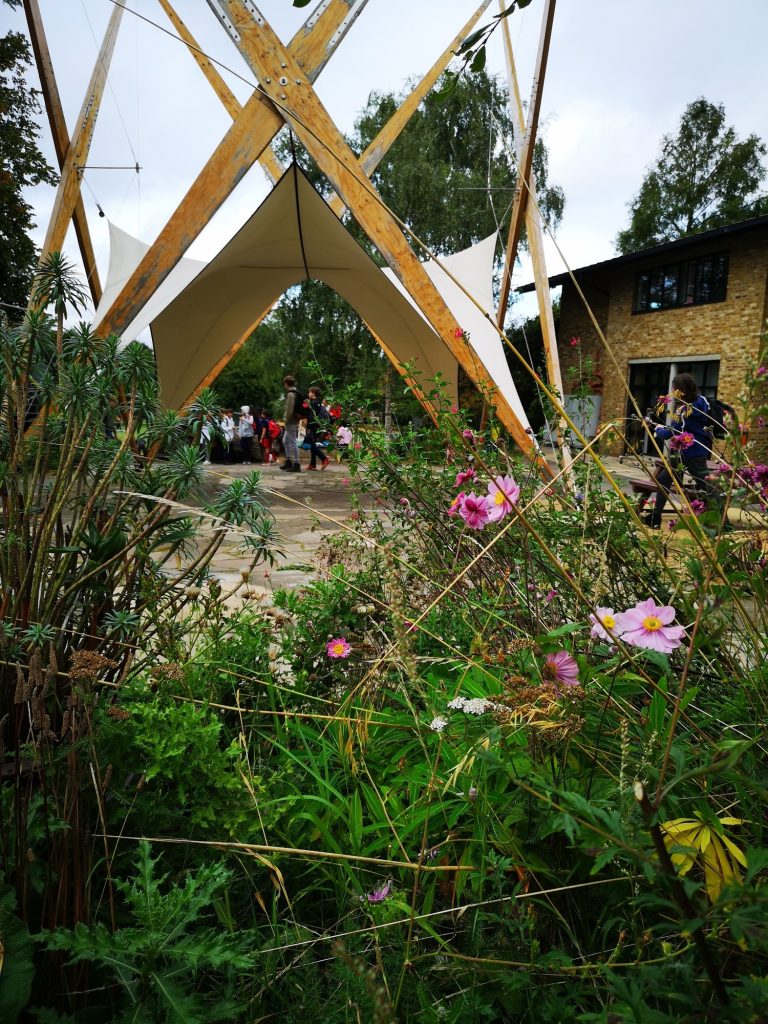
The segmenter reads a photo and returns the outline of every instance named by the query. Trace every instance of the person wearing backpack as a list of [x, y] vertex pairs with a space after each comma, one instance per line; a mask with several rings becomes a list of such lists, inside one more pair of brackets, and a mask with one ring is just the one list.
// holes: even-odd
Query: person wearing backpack
[[698, 487], [712, 497], [719, 496], [708, 480], [707, 460], [712, 456], [712, 420], [709, 401], [699, 391], [695, 380], [691, 374], [681, 373], [674, 377], [672, 383], [672, 393], [677, 402], [670, 427], [663, 424], [657, 425], [654, 432], [657, 440], [663, 443], [668, 440], [670, 449], [669, 466], [663, 465], [656, 475], [659, 488], [653, 510], [645, 521], [652, 528], [657, 529], [661, 526], [663, 510], [669, 496], [673, 478], [682, 486], [685, 471], [696, 480]]
[[279, 469], [289, 472], [301, 472], [298, 449], [298, 431], [301, 420], [306, 419], [308, 411], [305, 398], [298, 389], [294, 375], [286, 375], [283, 382], [285, 392], [284, 421], [284, 434], [283, 441], [286, 462]]
[[246, 405], [242, 405], [240, 410], [241, 414], [238, 423], [238, 435], [243, 458], [243, 464], [249, 465], [252, 461], [252, 448], [254, 433], [254, 420], [250, 413], [250, 407]]
[[308, 414], [305, 442], [305, 447], [308, 447], [311, 454], [308, 471], [317, 471], [317, 457], [321, 460], [321, 470], [325, 470], [329, 464], [330, 460], [324, 449], [319, 446], [319, 440], [330, 424], [330, 417], [328, 411], [323, 404], [320, 390], [316, 387], [311, 387], [308, 392], [309, 416]]

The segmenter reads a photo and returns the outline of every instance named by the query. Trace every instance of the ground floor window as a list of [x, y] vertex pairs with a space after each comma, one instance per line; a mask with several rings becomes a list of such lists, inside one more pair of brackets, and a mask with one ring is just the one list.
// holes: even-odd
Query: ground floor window
[[[659, 396], [670, 393], [672, 379], [679, 373], [690, 373], [697, 382], [700, 392], [707, 398], [716, 398], [720, 366], [720, 359], [688, 359], [629, 362], [629, 389], [642, 414], [653, 414]], [[648, 455], [649, 441], [632, 403], [629, 399], [627, 405], [626, 438], [625, 451], [639, 450]]]

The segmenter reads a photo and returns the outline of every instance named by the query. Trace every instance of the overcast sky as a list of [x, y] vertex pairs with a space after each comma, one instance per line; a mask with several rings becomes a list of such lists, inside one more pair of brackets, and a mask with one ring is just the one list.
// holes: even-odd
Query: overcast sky
[[[613, 256], [613, 239], [627, 221], [627, 205], [658, 152], [661, 136], [675, 131], [686, 104], [701, 95], [725, 106], [727, 118], [741, 136], [754, 132], [768, 141], [764, 46], [768, 33], [768, 0], [558, 0], [542, 104], [543, 134], [550, 152], [550, 180], [564, 187], [567, 207], [557, 240], [572, 268]], [[98, 217], [97, 201], [110, 219], [130, 234], [152, 242], [231, 121], [183, 44], [130, 11], [173, 31], [157, 0], [128, 0], [88, 163], [92, 165], [140, 165], [141, 170], [87, 170], [83, 193], [102, 279], [109, 263], [107, 221]], [[371, 0], [316, 83], [318, 94], [341, 129], [348, 132], [371, 90], [400, 90], [409, 76], [424, 73], [477, 5], [471, 0]], [[110, 0], [39, 0], [69, 127], [74, 124], [113, 4]], [[205, 51], [236, 73], [221, 72], [241, 102], [248, 97], [254, 78], [204, 0], [176, 0], [174, 6]], [[249, 216], [269, 190], [267, 179], [258, 167], [248, 174], [187, 255], [209, 260]], [[536, 0], [509, 19], [522, 93], [528, 95], [539, 35], [543, 2]], [[290, 0], [261, 0], [258, 7], [286, 42], [314, 7], [294, 9]], [[28, 193], [38, 220], [37, 242], [41, 242], [55, 190], [41, 186]], [[505, 73], [501, 41], [495, 38], [489, 47], [489, 70]], [[24, 15], [1, 6], [4, 22], [25, 31]], [[559, 273], [564, 265], [548, 243], [548, 272]], [[43, 149], [55, 166], [49, 130], [43, 123]], [[78, 255], [72, 230], [64, 249], [75, 259]], [[516, 273], [516, 284], [530, 279], [525, 265]]]

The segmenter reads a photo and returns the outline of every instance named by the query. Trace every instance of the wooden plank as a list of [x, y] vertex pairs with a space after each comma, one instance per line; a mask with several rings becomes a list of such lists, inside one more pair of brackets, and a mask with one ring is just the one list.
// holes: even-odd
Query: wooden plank
[[[284, 123], [283, 118], [260, 90], [256, 90], [244, 107], [191, 186], [187, 193], [113, 303], [98, 328], [100, 334], [121, 333], [137, 315], [253, 164], [262, 154]], [[315, 77], [344, 35], [343, 22], [350, 14], [350, 3], [346, 0], [331, 0], [320, 16], [297, 32], [289, 47], [296, 60], [303, 62], [307, 77]], [[357, 11], [361, 10], [368, 0], [355, 0]]]
[[61, 251], [69, 224], [72, 218], [80, 188], [78, 168], [86, 164], [97, 116], [99, 111], [107, 75], [124, 9], [117, 4], [112, 11], [102, 45], [99, 52], [71, 142], [67, 150], [52, 212], [41, 253], [41, 258], [53, 251]]
[[[385, 260], [404, 285], [433, 328], [475, 383], [480, 386], [491, 387], [491, 376], [463, 337], [460, 327], [405, 238], [396, 221], [364, 174], [353, 152], [325, 109], [298, 63], [263, 18], [253, 19], [245, 0], [220, 0], [240, 36], [239, 48], [268, 94], [280, 108], [283, 116]], [[496, 394], [498, 416], [523, 451], [534, 452], [532, 440], [503, 396]]]
[[[372, 141], [360, 157], [360, 166], [369, 178], [412, 117], [419, 105], [435, 84], [464, 40], [490, 4], [491, 0], [484, 0], [475, 12], [451, 41], [429, 70], [409, 94], [397, 110]], [[329, 200], [329, 205], [338, 216], [342, 216], [345, 208], [341, 199], [336, 194]]]
[[[542, 224], [537, 204], [533, 202], [526, 204], [525, 216], [529, 247], [533, 269], [546, 363], [548, 383], [559, 395], [563, 396], [563, 385], [545, 256]], [[508, 20], [503, 20], [503, 38], [508, 77], [511, 88], [510, 104], [518, 135], [522, 135], [525, 129], [524, 111], [515, 66]], [[568, 439], [568, 426], [559, 414], [556, 431], [560, 443], [566, 470], [570, 470], [572, 461]], [[531, 169], [529, 181], [532, 194], [536, 196], [536, 181], [534, 173]], [[570, 473], [566, 473], [566, 479], [570, 481]]]
[[[540, 109], [556, 0], [545, 0], [539, 44], [524, 139], [518, 163], [518, 182], [514, 197], [497, 313], [497, 325], [503, 328], [507, 310], [511, 282], [523, 221], [528, 204], [529, 191], [532, 187], [531, 176]], [[509, 35], [508, 18], [503, 19], [503, 28]]]
[[[63, 168], [70, 145], [70, 140], [50, 53], [39, 7], [38, 0], [23, 0], [31, 43], [38, 71], [43, 96], [59, 168]], [[78, 190], [73, 213], [74, 226], [94, 306], [98, 305], [102, 291], [92, 243], [78, 181]]]

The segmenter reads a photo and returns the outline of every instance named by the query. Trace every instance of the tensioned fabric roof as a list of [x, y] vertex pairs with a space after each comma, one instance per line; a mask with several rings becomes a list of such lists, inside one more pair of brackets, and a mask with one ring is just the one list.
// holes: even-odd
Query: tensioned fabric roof
[[[181, 261], [188, 266], [177, 271], [179, 292], [170, 302], [159, 290], [152, 302], [151, 329], [163, 401], [170, 408], [180, 408], [195, 392], [214, 367], [246, 336], [287, 289], [309, 277], [321, 280], [348, 301], [398, 362], [413, 364], [422, 384], [440, 374], [447, 384], [449, 396], [455, 400], [458, 365], [454, 356], [422, 315], [395, 276], [378, 268], [294, 163], [247, 222], [219, 254], [189, 281], [195, 261]], [[525, 428], [528, 424], [511, 377], [498, 335], [484, 315], [433, 260], [425, 266], [452, 313], [470, 336], [470, 343]], [[491, 283], [495, 235], [470, 249], [442, 260], [493, 319]], [[137, 256], [132, 250], [130, 257], [112, 256], [105, 293], [110, 288], [113, 263], [123, 277], [128, 263]], [[146, 309], [132, 327], [148, 321]], [[159, 303], [168, 304], [157, 313]]]

